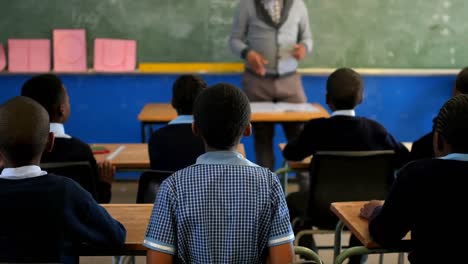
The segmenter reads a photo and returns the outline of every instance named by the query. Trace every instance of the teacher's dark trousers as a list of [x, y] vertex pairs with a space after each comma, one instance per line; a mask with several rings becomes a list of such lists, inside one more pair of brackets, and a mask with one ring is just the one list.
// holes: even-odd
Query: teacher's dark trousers
[[[272, 76], [268, 75], [264, 77], [259, 76], [253, 73], [247, 71], [243, 74], [242, 83], [243, 89], [251, 102], [277, 102], [300, 103], [305, 103], [307, 99], [304, 92], [300, 75], [296, 73], [287, 74], [283, 76]], [[261, 166], [268, 168], [273, 171], [275, 162], [273, 148], [278, 146], [273, 146], [274, 128], [275, 123], [269, 122], [252, 122], [253, 129], [255, 153], [256, 153], [256, 163]], [[303, 122], [286, 122], [282, 124], [287, 139], [290, 140], [299, 135], [303, 127]]]

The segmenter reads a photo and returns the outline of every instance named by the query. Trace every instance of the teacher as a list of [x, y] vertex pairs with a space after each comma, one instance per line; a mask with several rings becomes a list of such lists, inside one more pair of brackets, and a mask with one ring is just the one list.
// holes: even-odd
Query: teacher
[[[307, 9], [303, 0], [240, 0], [234, 20], [230, 37], [230, 47], [233, 52], [245, 60], [245, 71], [243, 75], [242, 84], [244, 90], [251, 102], [278, 102], [303, 103], [307, 101], [303, 88], [300, 76], [297, 72], [298, 62], [312, 51], [312, 37], [310, 31]], [[274, 123], [267, 123], [253, 122], [254, 142], [257, 163], [262, 166], [273, 170], [275, 161], [273, 149]], [[302, 128], [302, 123], [282, 123], [285, 134], [288, 140], [296, 137]]]

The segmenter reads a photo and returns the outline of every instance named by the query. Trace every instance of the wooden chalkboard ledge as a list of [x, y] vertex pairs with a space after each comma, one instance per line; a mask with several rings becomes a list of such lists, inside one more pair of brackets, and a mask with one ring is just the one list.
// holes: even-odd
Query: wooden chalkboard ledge
[[[382, 69], [360, 68], [353, 68], [362, 75], [388, 76], [435, 76], [456, 75], [461, 69]], [[303, 68], [298, 70], [300, 73], [306, 75], [324, 75], [326, 76], [332, 73], [336, 69], [332, 68]]]

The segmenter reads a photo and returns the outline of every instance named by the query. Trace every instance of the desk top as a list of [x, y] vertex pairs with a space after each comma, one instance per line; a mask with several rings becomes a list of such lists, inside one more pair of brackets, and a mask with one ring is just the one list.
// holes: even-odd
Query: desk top
[[152, 210], [154, 204], [103, 204], [102, 206], [108, 211], [111, 216], [123, 224], [127, 230], [127, 234], [125, 244], [125, 251], [145, 251], [148, 249], [142, 245], [144, 238], [146, 230]]
[[[369, 233], [368, 228], [368, 220], [365, 219], [359, 216], [361, 207], [368, 201], [357, 201], [355, 202], [338, 202], [332, 203], [330, 209], [349, 229], [360, 241], [365, 247], [370, 248], [376, 248], [380, 247], [377, 243], [373, 241]], [[403, 240], [407, 240], [411, 239], [409, 233]]]
[[[148, 144], [105, 144], [95, 143], [90, 146], [101, 146], [109, 150], [109, 153], [101, 154], [95, 154], [94, 156], [97, 162], [102, 162], [106, 160], [106, 159], [110, 160], [115, 167], [120, 170], [125, 169], [129, 170], [134, 169], [150, 169], [150, 163], [148, 149]], [[243, 144], [239, 144], [238, 148], [238, 152], [242, 154], [245, 158], [245, 150]]]
[[[288, 112], [256, 113], [252, 113], [251, 120], [253, 122], [304, 122], [314, 118], [329, 117], [329, 113], [319, 104], [312, 104], [319, 111], [303, 112]], [[177, 114], [174, 108], [170, 104], [166, 103], [151, 103], [145, 105], [138, 116], [138, 120], [141, 122], [154, 123], [163, 123], [168, 122], [176, 118]]]

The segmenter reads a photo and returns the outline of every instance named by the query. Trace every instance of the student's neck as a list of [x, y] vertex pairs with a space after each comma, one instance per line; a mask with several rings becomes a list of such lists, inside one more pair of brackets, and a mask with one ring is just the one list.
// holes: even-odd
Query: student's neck
[[236, 145], [228, 149], [219, 149], [215, 148], [205, 145], [206, 152], [222, 151], [230, 151], [234, 152], [237, 151], [237, 143]]
[[26, 166], [32, 166], [30, 165], [40, 166], [40, 157], [39, 159], [35, 159], [29, 162], [26, 162], [18, 163], [7, 160], [4, 160], [3, 162], [4, 168], [16, 168]]

